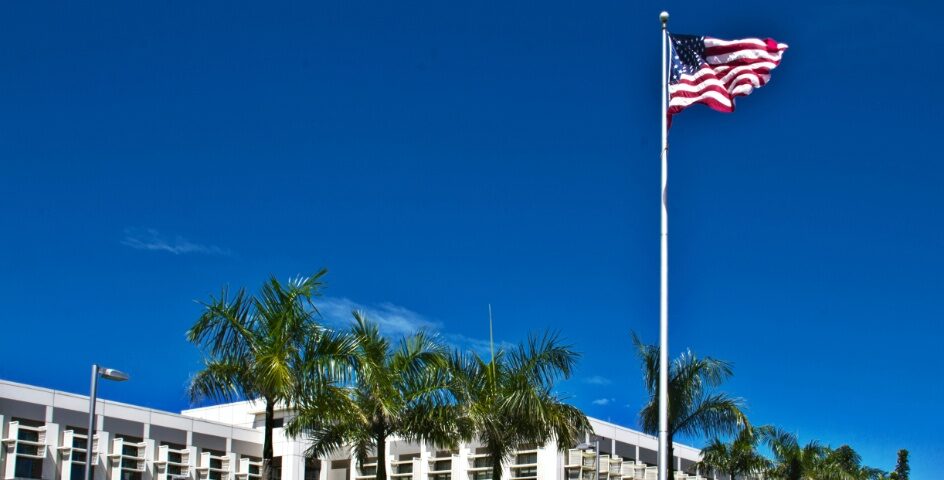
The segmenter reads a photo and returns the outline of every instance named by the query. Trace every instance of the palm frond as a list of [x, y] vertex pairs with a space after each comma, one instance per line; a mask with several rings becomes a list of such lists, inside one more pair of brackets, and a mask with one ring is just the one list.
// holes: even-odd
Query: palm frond
[[192, 401], [196, 402], [205, 399], [224, 402], [233, 401], [242, 395], [251, 400], [258, 393], [252, 383], [247, 366], [240, 358], [225, 358], [223, 359], [209, 359], [205, 360], [203, 369], [192, 376], [189, 386], [189, 395]]
[[210, 302], [201, 302], [204, 308], [203, 312], [186, 334], [187, 340], [205, 349], [206, 353], [212, 357], [221, 357], [240, 358], [251, 354], [260, 341], [256, 319], [252, 311], [252, 302], [245, 290], [241, 289], [230, 299], [228, 289], [224, 288], [219, 297], [211, 297]]

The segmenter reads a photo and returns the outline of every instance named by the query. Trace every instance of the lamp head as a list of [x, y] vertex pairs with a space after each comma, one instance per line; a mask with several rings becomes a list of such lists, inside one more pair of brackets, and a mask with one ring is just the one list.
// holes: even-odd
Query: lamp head
[[104, 378], [109, 380], [121, 382], [128, 380], [129, 378], [128, 374], [118, 370], [109, 368], [102, 368], [100, 371], [100, 375]]

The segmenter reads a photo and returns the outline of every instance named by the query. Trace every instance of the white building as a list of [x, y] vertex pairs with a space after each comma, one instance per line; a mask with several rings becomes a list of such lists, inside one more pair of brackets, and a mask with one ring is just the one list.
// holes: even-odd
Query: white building
[[[260, 480], [264, 411], [261, 405], [241, 402], [187, 410], [177, 414], [99, 399], [96, 410], [96, 430], [91, 448], [96, 480]], [[86, 428], [89, 397], [0, 380], [0, 470], [3, 480], [82, 480], [87, 452]], [[591, 418], [594, 433], [587, 441], [599, 444], [599, 460], [593, 452], [570, 449], [561, 454], [554, 442], [519, 451], [505, 468], [504, 480], [652, 480], [656, 479], [657, 438], [636, 431]], [[456, 450], [441, 450], [422, 444], [393, 440], [387, 445], [389, 480], [489, 480], [491, 476], [490, 458], [477, 443], [463, 444]], [[274, 436], [274, 465], [281, 480], [373, 480], [376, 469], [376, 458], [358, 467], [347, 451], [322, 459], [306, 458], [306, 440], [287, 438], [281, 427], [286, 411], [277, 411]], [[700, 454], [697, 449], [675, 443], [677, 477], [692, 478]]]

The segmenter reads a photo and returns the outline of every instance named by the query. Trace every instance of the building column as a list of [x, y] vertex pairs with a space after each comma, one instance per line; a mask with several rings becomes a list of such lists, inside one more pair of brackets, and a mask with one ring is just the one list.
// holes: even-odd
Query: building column
[[[108, 480], [110, 477], [110, 462], [107, 455], [110, 453], [111, 441], [111, 437], [109, 433], [101, 430], [102, 421], [102, 417], [98, 415], [98, 425], [96, 428], [95, 438], [97, 439], [97, 447], [96, 452], [90, 453], [87, 457], [87, 461], [91, 461], [94, 468], [93, 480]], [[93, 440], [91, 443], [95, 443]]]
[[558, 461], [561, 457], [558, 451], [556, 439], [552, 439], [544, 445], [538, 448], [536, 457], [537, 469], [536, 474], [539, 480], [555, 480], [558, 473]]
[[392, 441], [388, 437], [385, 441], [385, 450], [386, 454], [384, 459], [378, 459], [378, 461], [383, 461], [385, 466], [385, 470], [389, 479], [391, 472], [392, 467], [391, 462], [393, 456], [391, 450]]
[[45, 430], [44, 434], [45, 440], [42, 474], [43, 479], [49, 480], [53, 480], [57, 478], [57, 470], [59, 434], [59, 426], [53, 422], [53, 406], [46, 406], [45, 411]]
[[300, 442], [292, 440], [287, 440], [282, 446], [282, 453], [281, 457], [282, 471], [281, 480], [303, 480], [305, 472], [305, 458], [304, 451]]
[[191, 444], [192, 439], [189, 431], [188, 434], [186, 450], [188, 451], [188, 466], [185, 475], [192, 479], [196, 480], [198, 476], [197, 468], [199, 463], [199, 454], [200, 456], [199, 448]]
[[330, 460], [327, 456], [319, 459], [320, 465], [319, 475], [318, 480], [328, 480], [328, 476], [330, 468]]
[[[5, 444], [0, 445], [0, 463], [3, 467], [2, 478], [6, 479], [13, 478], [15, 471], [15, 453], [8, 454], [7, 450], [9, 447]], [[16, 432], [9, 431], [10, 429], [5, 417], [0, 413], [0, 438], [13, 438]]]
[[429, 475], [429, 459], [432, 457], [426, 442], [420, 442], [419, 468], [414, 464], [413, 474], [412, 476], [413, 480], [427, 480]]
[[468, 455], [469, 449], [467, 444], [460, 443], [458, 446], [456, 455], [453, 456], [451, 478], [453, 480], [468, 480], [468, 475], [467, 471], [468, 465]]
[[157, 471], [153, 461], [157, 459], [157, 447], [156, 440], [152, 439], [150, 433], [150, 423], [145, 423], [143, 426], [143, 440], [145, 444], [145, 449], [144, 456], [146, 460], [145, 470], [142, 475], [142, 480], [153, 480], [157, 478]]

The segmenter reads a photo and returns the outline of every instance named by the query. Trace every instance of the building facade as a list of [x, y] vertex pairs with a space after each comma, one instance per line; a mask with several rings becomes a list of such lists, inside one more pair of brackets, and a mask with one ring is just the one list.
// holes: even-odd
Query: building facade
[[[249, 401], [185, 410], [178, 414], [104, 400], [97, 401], [96, 431], [91, 443], [91, 455], [86, 431], [89, 397], [0, 380], [0, 470], [3, 480], [83, 480], [85, 459], [92, 458], [95, 480], [260, 480], [264, 416], [264, 407]], [[509, 480], [655, 480], [658, 439], [637, 431], [591, 418], [593, 433], [585, 440], [596, 448], [581, 450], [569, 447], [561, 452], [555, 442], [519, 449], [504, 468], [503, 478]], [[451, 451], [394, 439], [388, 442], [386, 462], [390, 480], [491, 480], [491, 458], [480, 444], [471, 442]], [[282, 428], [287, 411], [277, 411], [273, 439], [274, 467], [280, 480], [374, 480], [377, 459], [373, 457], [360, 466], [344, 451], [319, 460], [306, 457], [307, 441], [286, 436]], [[696, 464], [700, 457], [698, 449], [675, 443], [675, 464], [679, 480], [699, 478]]]

